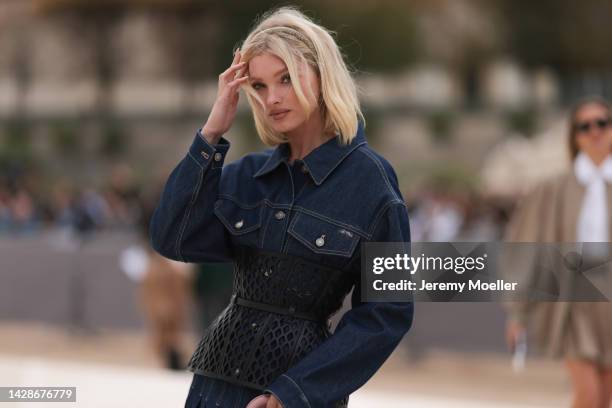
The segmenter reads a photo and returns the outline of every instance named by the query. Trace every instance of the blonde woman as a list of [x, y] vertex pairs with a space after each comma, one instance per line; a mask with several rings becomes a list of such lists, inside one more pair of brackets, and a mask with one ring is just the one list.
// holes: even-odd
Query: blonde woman
[[[218, 97], [202, 130], [198, 131], [190, 151], [171, 174], [152, 222], [151, 238], [154, 248], [166, 257], [189, 262], [234, 261], [233, 295], [230, 304], [206, 331], [188, 366], [195, 374], [186, 403], [186, 407], [243, 407], [256, 396], [266, 408], [347, 407], [349, 394], [361, 387], [380, 367], [412, 325], [413, 303], [369, 303], [361, 301], [360, 243], [371, 241], [409, 242], [408, 214], [392, 166], [367, 145], [356, 87], [331, 34], [294, 8], [281, 8], [264, 16], [235, 53], [231, 66], [219, 76]], [[247, 155], [231, 164], [223, 165], [230, 143], [223, 137], [232, 127], [241, 88], [245, 93], [253, 113], [258, 136], [273, 149]], [[352, 309], [344, 315], [332, 335], [327, 319], [337, 311], [352, 288]]]
[[[612, 145], [612, 112], [609, 104], [604, 100], [597, 98], [589, 98], [578, 104], [570, 114], [568, 142], [573, 166], [569, 172], [540, 186], [522, 203], [510, 224], [507, 233], [507, 240], [521, 242], [609, 242], [612, 231], [612, 157], [610, 153]], [[563, 358], [574, 388], [573, 408], [609, 408], [612, 395], [612, 305], [608, 302], [560, 302], [556, 303], [515, 303], [509, 306], [512, 313], [507, 325], [507, 340], [512, 349], [526, 328], [527, 323], [532, 323], [535, 338], [539, 347], [550, 356]]]

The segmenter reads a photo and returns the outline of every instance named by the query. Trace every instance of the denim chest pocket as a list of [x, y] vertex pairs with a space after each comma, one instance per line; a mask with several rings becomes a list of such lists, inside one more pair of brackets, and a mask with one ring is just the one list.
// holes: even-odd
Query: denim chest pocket
[[360, 237], [349, 227], [342, 226], [340, 223], [336, 223], [302, 212], [296, 214], [291, 224], [288, 229], [290, 235], [313, 252], [317, 254], [334, 255], [345, 257], [352, 257]]
[[262, 223], [262, 215], [263, 205], [259, 204], [255, 205], [245, 205], [239, 204], [234, 201], [227, 199], [220, 199], [215, 202], [214, 213], [219, 219], [230, 233], [234, 242], [238, 244], [256, 247], [258, 234]]

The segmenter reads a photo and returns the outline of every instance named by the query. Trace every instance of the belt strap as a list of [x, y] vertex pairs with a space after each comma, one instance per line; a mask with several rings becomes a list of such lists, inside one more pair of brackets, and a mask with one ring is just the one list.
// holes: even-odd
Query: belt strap
[[308, 320], [319, 322], [325, 321], [317, 316], [313, 314], [296, 311], [295, 307], [285, 307], [268, 304], [249, 300], [233, 295], [232, 296], [231, 302], [242, 306], [250, 308], [264, 311], [298, 318]]

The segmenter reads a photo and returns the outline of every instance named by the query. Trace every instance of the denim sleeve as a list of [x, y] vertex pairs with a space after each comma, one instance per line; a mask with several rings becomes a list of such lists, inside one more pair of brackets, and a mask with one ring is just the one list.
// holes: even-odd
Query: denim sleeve
[[150, 236], [152, 247], [164, 257], [184, 262], [224, 262], [232, 259], [228, 233], [213, 212], [214, 206], [218, 193], [221, 171], [230, 143], [223, 137], [217, 145], [210, 145], [198, 130], [188, 153], [171, 173], [163, 191], [160, 201], [154, 212], [150, 225]]
[[[334, 402], [340, 400], [358, 389], [370, 379], [394, 350], [406, 332], [410, 329], [413, 318], [413, 302], [361, 302], [360, 261], [356, 265], [356, 284], [352, 297], [352, 308], [341, 319], [334, 334], [297, 364], [275, 380], [265, 391], [274, 394], [281, 402], [284, 408], [322, 408], [333, 407]], [[377, 242], [410, 242], [410, 237], [408, 217], [406, 208], [403, 202], [390, 205], [379, 219], [371, 240]]]

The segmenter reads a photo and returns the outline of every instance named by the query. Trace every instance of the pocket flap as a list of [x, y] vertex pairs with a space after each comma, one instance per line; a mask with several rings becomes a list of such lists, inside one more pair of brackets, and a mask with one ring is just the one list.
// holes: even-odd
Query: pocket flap
[[305, 245], [315, 253], [339, 255], [347, 257], [351, 257], [359, 241], [359, 237], [356, 233], [345, 227], [305, 213], [297, 213], [288, 230], [291, 235]]
[[261, 226], [262, 218], [262, 211], [263, 207], [261, 204], [254, 206], [243, 206], [231, 200], [225, 199], [220, 199], [215, 202], [214, 213], [231, 233], [235, 235], [241, 235], [256, 230]]

